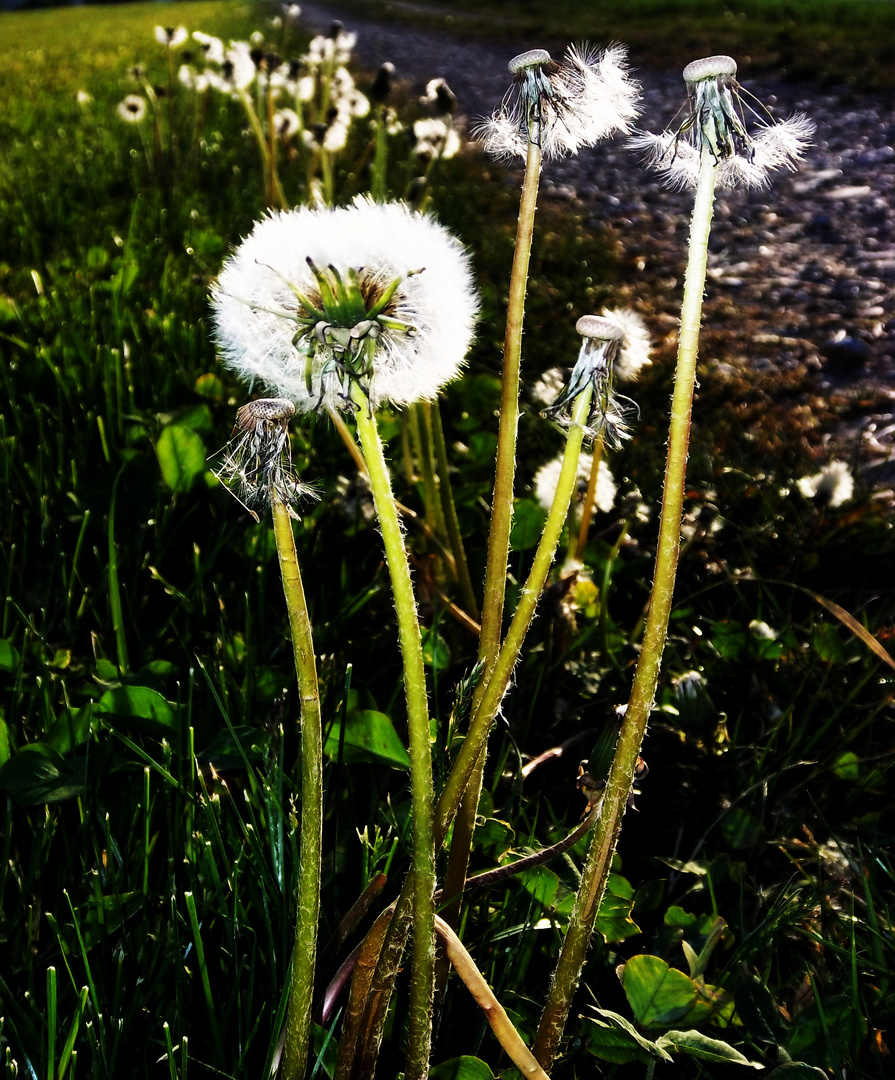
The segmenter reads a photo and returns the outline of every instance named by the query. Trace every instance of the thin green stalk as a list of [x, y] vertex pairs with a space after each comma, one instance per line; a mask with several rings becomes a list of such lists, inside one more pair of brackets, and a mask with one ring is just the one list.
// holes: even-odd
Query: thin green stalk
[[55, 967], [49, 966], [46, 973], [47, 989], [47, 1077], [52, 1080], [55, 1074], [56, 1039], [57, 1031], [57, 983]]
[[435, 865], [432, 817], [434, 800], [428, 704], [420, 632], [407, 555], [378, 428], [366, 394], [356, 382], [352, 382], [352, 399], [356, 407], [356, 421], [361, 446], [367, 466], [392, 584], [402, 658], [408, 718], [413, 834], [413, 939], [408, 1047], [406, 1074], [409, 1080], [427, 1076], [431, 1041], [431, 1012], [434, 978], [434, 904]]
[[[502, 628], [513, 502], [523, 326], [526, 294], [541, 164], [541, 150], [533, 131], [528, 143], [510, 282], [505, 335], [497, 454], [486, 567], [478, 660], [484, 663], [483, 674], [474, 699], [474, 714], [497, 662]], [[481, 739], [481, 761], [475, 761], [457, 796], [462, 798], [452, 841], [445, 881], [447, 894], [458, 898], [444, 914], [448, 924], [456, 927], [468, 865], [482, 783], [486, 739]]]
[[655, 694], [671, 609], [678, 558], [692, 405], [708, 246], [713, 211], [716, 164], [711, 154], [703, 151], [692, 219], [671, 416], [663, 500], [653, 586], [643, 640], [630, 697], [605, 790], [601, 816], [593, 835], [577, 897], [533, 1048], [536, 1058], [546, 1070], [551, 1067], [561, 1038], [607, 882], [637, 760]]
[[499, 652], [504, 603], [513, 501], [517, 431], [519, 418], [519, 393], [524, 309], [539, 182], [541, 151], [535, 140], [529, 139], [510, 282], [505, 338], [497, 454], [482, 614], [482, 629], [479, 658], [485, 662], [484, 682], [489, 678]]
[[118, 567], [118, 550], [115, 539], [115, 519], [118, 485], [125, 467], [123, 465], [116, 475], [112, 488], [108, 518], [107, 534], [109, 557], [109, 596], [119, 669], [121, 674], [127, 674], [129, 667]]
[[602, 437], [595, 441], [593, 448], [590, 473], [587, 487], [581, 509], [581, 517], [576, 541], [570, 534], [569, 551], [576, 561], [583, 562], [595, 502], [597, 483], [604, 450], [604, 442]]
[[289, 619], [301, 704], [302, 787], [301, 792], [301, 840], [296, 912], [296, 926], [292, 958], [292, 973], [282, 1071], [285, 1080], [298, 1080], [304, 1073], [309, 1043], [320, 904], [320, 883], [322, 848], [323, 766], [321, 711], [311, 625], [296, 552], [291, 516], [287, 506], [275, 496], [271, 500], [274, 530]]
[[454, 558], [460, 594], [466, 614], [477, 621], [479, 617], [478, 608], [467, 561], [452, 491], [444, 433], [438, 403], [430, 405], [431, 434], [440, 483], [440, 487], [447, 538]]
[[[441, 842], [460, 803], [483, 752], [492, 724], [508, 686], [546, 581], [558, 546], [577, 479], [578, 456], [581, 449], [592, 398], [592, 389], [589, 385], [575, 400], [571, 424], [568, 429], [562, 465], [553, 500], [529, 575], [521, 594], [513, 617], [490, 677], [470, 722], [469, 730], [437, 804], [435, 818], [437, 842]], [[456, 895], [448, 892], [449, 884], [445, 879], [445, 895]]]

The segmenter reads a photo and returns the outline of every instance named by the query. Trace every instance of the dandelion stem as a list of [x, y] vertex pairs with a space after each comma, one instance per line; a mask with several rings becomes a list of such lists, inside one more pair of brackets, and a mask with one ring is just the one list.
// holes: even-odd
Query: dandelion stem
[[311, 625], [297, 557], [291, 517], [287, 506], [272, 491], [271, 504], [275, 537], [289, 620], [301, 705], [301, 839], [296, 924], [292, 961], [292, 977], [286, 1024], [286, 1037], [281, 1075], [287, 1080], [300, 1080], [304, 1073], [309, 1039], [319, 920], [322, 837], [323, 762], [320, 702]]
[[406, 1076], [411, 1080], [427, 1075], [431, 1038], [431, 1011], [435, 960], [433, 899], [435, 876], [432, 813], [434, 799], [428, 705], [420, 632], [407, 555], [376, 420], [364, 391], [353, 380], [351, 391], [359, 437], [368, 470], [392, 585], [404, 671], [404, 680], [408, 717], [413, 833], [413, 938], [410, 1011]]
[[710, 152], [703, 150], [691, 226], [688, 261], [684, 289], [663, 498], [655, 572], [643, 640], [632, 688], [605, 791], [601, 815], [593, 834], [576, 901], [556, 967], [534, 1047], [535, 1056], [546, 1070], [551, 1067], [563, 1032], [606, 885], [657, 683], [670, 615], [680, 544], [680, 533], [700, 323], [717, 166]]
[[[502, 627], [512, 513], [517, 432], [519, 417], [519, 396], [522, 336], [526, 293], [540, 174], [541, 152], [536, 132], [531, 132], [528, 142], [510, 283], [504, 350], [497, 456], [482, 611], [479, 661], [484, 663], [483, 675], [474, 699], [474, 715], [497, 661]], [[482, 783], [487, 730], [477, 746], [481, 759], [473, 762], [473, 772], [455, 795], [462, 796], [445, 879], [446, 893], [458, 898], [444, 914], [449, 925], [457, 925]]]
[[583, 562], [593, 511], [599, 473], [603, 456], [604, 442], [601, 436], [594, 443], [588, 483], [581, 509], [581, 518], [576, 542], [570, 536], [570, 554], [574, 546], [574, 557], [576, 561]]
[[[493, 721], [508, 686], [557, 549], [577, 479], [578, 458], [584, 437], [592, 396], [592, 387], [587, 386], [575, 401], [571, 422], [568, 428], [561, 469], [554, 497], [532, 566], [489, 680], [473, 713], [468, 733], [436, 806], [436, 840], [443, 838], [467, 788], [482, 754]], [[453, 886], [459, 893], [463, 886], [450, 885], [446, 876], [444, 888], [445, 895], [457, 895], [448, 891]]]
[[478, 607], [472, 583], [460, 530], [450, 477], [444, 433], [438, 403], [430, 405], [431, 416], [432, 440], [440, 483], [440, 490], [448, 542], [453, 554], [460, 593], [465, 611], [474, 621], [479, 618]]

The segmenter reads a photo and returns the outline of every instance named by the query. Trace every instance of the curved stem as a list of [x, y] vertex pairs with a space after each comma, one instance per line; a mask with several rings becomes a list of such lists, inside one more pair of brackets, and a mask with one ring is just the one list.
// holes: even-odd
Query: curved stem
[[550, 1069], [559, 1045], [611, 867], [611, 863], [633, 779], [634, 770], [654, 698], [671, 610], [680, 544], [680, 534], [701, 313], [714, 198], [716, 166], [710, 153], [703, 152], [692, 218], [670, 426], [664, 490], [655, 572], [641, 651], [604, 796], [601, 816], [593, 835], [577, 897], [540, 1024], [533, 1052], [544, 1067]]
[[296, 553], [292, 522], [287, 506], [274, 496], [271, 501], [274, 529], [289, 620], [301, 705], [302, 784], [301, 789], [301, 839], [296, 924], [292, 961], [292, 978], [286, 1024], [286, 1037], [281, 1075], [287, 1080], [298, 1080], [304, 1073], [309, 1039], [319, 920], [322, 836], [323, 766], [321, 712], [311, 625]]
[[353, 381], [351, 392], [359, 437], [368, 471], [391, 579], [401, 648], [408, 719], [413, 831], [413, 950], [407, 1068], [408, 1080], [427, 1075], [431, 1038], [431, 1011], [435, 960], [433, 899], [435, 876], [432, 812], [434, 798], [428, 705], [420, 632], [407, 555], [378, 428], [365, 392]]
[[[482, 610], [479, 661], [484, 662], [483, 674], [475, 695], [473, 709], [479, 703], [498, 657], [503, 617], [510, 532], [512, 519], [517, 430], [519, 419], [519, 394], [524, 311], [540, 174], [541, 152], [536, 139], [529, 137], [511, 274], [505, 335], [497, 454]], [[446, 921], [455, 927], [458, 923], [463, 884], [467, 872], [482, 782], [485, 744], [481, 743], [482, 760], [475, 763], [470, 777], [465, 782], [445, 878], [445, 889], [458, 898], [445, 913]]]
[[436, 915], [436, 931], [441, 939], [448, 959], [485, 1014], [487, 1020], [499, 1042], [524, 1077], [534, 1080], [549, 1080], [548, 1076], [540, 1066], [524, 1042], [468, 952], [450, 926], [441, 918]]
[[509, 683], [555, 555], [577, 479], [578, 460], [591, 403], [592, 390], [589, 385], [576, 399], [571, 424], [568, 430], [562, 465], [553, 501], [531, 569], [506, 636], [481, 697], [471, 719], [468, 732], [436, 806], [435, 820], [436, 844], [441, 842], [458, 808], [484, 750], [491, 727]]

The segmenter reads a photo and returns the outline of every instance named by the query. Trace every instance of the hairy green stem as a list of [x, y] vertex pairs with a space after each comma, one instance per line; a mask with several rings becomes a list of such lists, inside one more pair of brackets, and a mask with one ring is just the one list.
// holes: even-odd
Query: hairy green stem
[[601, 816], [593, 835], [576, 901], [556, 967], [534, 1047], [535, 1056], [544, 1068], [549, 1070], [557, 1052], [606, 885], [632, 782], [636, 763], [654, 699], [670, 616], [680, 545], [680, 535], [699, 334], [717, 165], [709, 152], [703, 151], [692, 219], [672, 405], [663, 500], [653, 585], [642, 645], [631, 692], [604, 795]]
[[[483, 675], [474, 698], [473, 713], [479, 704], [497, 660], [502, 628], [513, 501], [517, 432], [519, 419], [519, 395], [524, 312], [541, 165], [541, 150], [533, 131], [528, 143], [510, 282], [504, 346], [497, 455], [482, 609], [479, 661], [484, 663]], [[457, 822], [451, 845], [444, 887], [456, 899], [444, 913], [447, 922], [455, 928], [458, 924], [463, 885], [467, 872], [482, 782], [486, 740], [482, 740], [479, 749], [482, 758], [473, 762], [471, 773], [464, 779]]]
[[433, 896], [435, 880], [432, 808], [434, 801], [428, 704], [420, 632], [407, 555], [378, 428], [366, 395], [357, 383], [352, 382], [352, 399], [356, 407], [357, 429], [368, 471], [391, 579], [403, 662], [404, 682], [408, 719], [413, 831], [413, 937], [410, 1010], [406, 1077], [411, 1080], [427, 1076], [431, 1039], [431, 1013], [435, 961]]
[[[469, 730], [439, 799], [435, 815], [436, 842], [441, 842], [458, 808], [484, 750], [491, 727], [512, 676], [556, 552], [577, 480], [578, 455], [581, 449], [592, 398], [592, 389], [589, 385], [576, 399], [571, 423], [568, 429], [562, 464], [553, 500], [529, 575], [518, 601], [514, 615], [484, 691], [470, 721]], [[445, 885], [446, 896], [449, 886], [446, 878]]]
[[281, 1075], [286, 1080], [300, 1080], [304, 1073], [308, 1049], [316, 958], [320, 902], [320, 883], [322, 846], [323, 766], [321, 711], [311, 625], [297, 557], [291, 518], [287, 506], [274, 496], [271, 501], [274, 530], [289, 620], [301, 705], [301, 840], [295, 936], [292, 959], [292, 977], [286, 1024], [286, 1035]]

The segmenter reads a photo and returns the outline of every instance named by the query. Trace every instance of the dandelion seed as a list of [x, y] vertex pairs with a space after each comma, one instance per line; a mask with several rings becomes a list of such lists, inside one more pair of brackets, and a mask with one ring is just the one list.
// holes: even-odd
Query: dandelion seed
[[283, 140], [287, 140], [297, 133], [300, 127], [300, 121], [298, 116], [294, 110], [288, 108], [277, 111], [274, 116], [274, 128], [278, 137]]
[[76, 98], [78, 105], [84, 108], [86, 108], [93, 104], [94, 98], [85, 90], [82, 89], [77, 91]]
[[378, 70], [370, 87], [369, 94], [371, 98], [378, 102], [384, 102], [389, 95], [391, 91], [395, 73], [395, 65], [390, 62], [384, 62]]
[[223, 43], [219, 38], [206, 34], [200, 31], [194, 31], [192, 37], [201, 47], [205, 56], [206, 61], [221, 66], [225, 61], [225, 51]]
[[456, 97], [445, 80], [441, 78], [434, 78], [427, 83], [425, 94], [419, 98], [420, 103], [431, 108], [436, 113], [440, 115], [452, 114], [456, 106]]
[[642, 366], [649, 361], [649, 341], [643, 322], [633, 313], [605, 310], [602, 316], [585, 316], [577, 321], [576, 330], [583, 338], [578, 358], [566, 385], [550, 406], [542, 411], [544, 415], [563, 425], [569, 425], [572, 402], [590, 385], [593, 389], [593, 401], [588, 433], [592, 437], [603, 436], [610, 447], [616, 447], [630, 437], [628, 425], [631, 418], [640, 413], [634, 402], [615, 393], [614, 384], [621, 372], [623, 378], [633, 379]]
[[127, 95], [117, 106], [117, 113], [120, 118], [126, 122], [135, 124], [139, 123], [145, 118], [147, 110], [147, 104], [146, 99], [139, 95]]
[[289, 507], [291, 516], [296, 516], [291, 505], [301, 497], [319, 498], [313, 489], [299, 480], [292, 464], [288, 425], [295, 412], [295, 405], [287, 399], [259, 399], [242, 406], [238, 412], [230, 440], [224, 449], [222, 464], [213, 472], [258, 521], [258, 516], [253, 507], [276, 501]]
[[155, 28], [155, 37], [158, 43], [170, 49], [178, 47], [184, 43], [188, 38], [188, 31], [182, 26], [176, 28], [157, 26]]
[[323, 407], [349, 409], [350, 383], [354, 381], [364, 389], [374, 408], [384, 399], [399, 405], [434, 398], [439, 388], [460, 373], [471, 339], [477, 307], [467, 255], [458, 242], [437, 223], [400, 203], [380, 204], [359, 196], [348, 209], [301, 209], [274, 214], [261, 221], [226, 264], [212, 292], [217, 341], [224, 361], [245, 379], [261, 382], [305, 412]]
[[[684, 70], [689, 106], [688, 115], [677, 132], [639, 134], [629, 140], [629, 147], [642, 155], [646, 163], [661, 172], [672, 187], [695, 187], [703, 151], [711, 154], [717, 166], [717, 184], [722, 187], [742, 186], [753, 188], [768, 186], [768, 171], [780, 168], [795, 170], [813, 136], [814, 124], [804, 114], [795, 113], [786, 120], [775, 123], [766, 109], [759, 113], [745, 103], [736, 78], [737, 64], [730, 56], [715, 56], [690, 63]], [[751, 133], [747, 128], [745, 114], [747, 109], [758, 119]]]
[[854, 480], [848, 465], [844, 462], [836, 460], [823, 467], [819, 473], [798, 480], [797, 485], [800, 492], [806, 499], [814, 499], [828, 507], [835, 508], [850, 500], [854, 493]]
[[[542, 466], [535, 475], [533, 483], [534, 498], [547, 513], [552, 505], [563, 461], [563, 455], [561, 454]], [[610, 470], [605, 462], [601, 460], [594, 502], [591, 508], [591, 517], [597, 509], [607, 514], [613, 507], [617, 493], [617, 486]], [[589, 481], [592, 464], [592, 454], [583, 451], [578, 458], [576, 479], [577, 491], [576, 502], [580, 506], [583, 501]]]
[[413, 151], [416, 156], [426, 159], [443, 158], [447, 159], [456, 155], [460, 148], [460, 140], [454, 129], [442, 120], [437, 118], [424, 118], [414, 122], [413, 131], [416, 141]]
[[545, 50], [535, 49], [517, 56], [508, 64], [515, 83], [498, 111], [479, 125], [476, 134], [483, 141], [486, 152], [496, 158], [506, 160], [525, 155], [529, 139], [538, 144], [546, 158], [577, 153], [582, 147], [592, 145], [616, 131], [627, 133], [637, 112], [639, 89], [627, 74], [625, 50], [618, 45], [604, 51], [582, 45], [569, 47], [562, 63], [555, 62]]
[[561, 368], [556, 367], [547, 370], [531, 385], [530, 392], [532, 399], [541, 406], [550, 406], [566, 386], [566, 375]]

